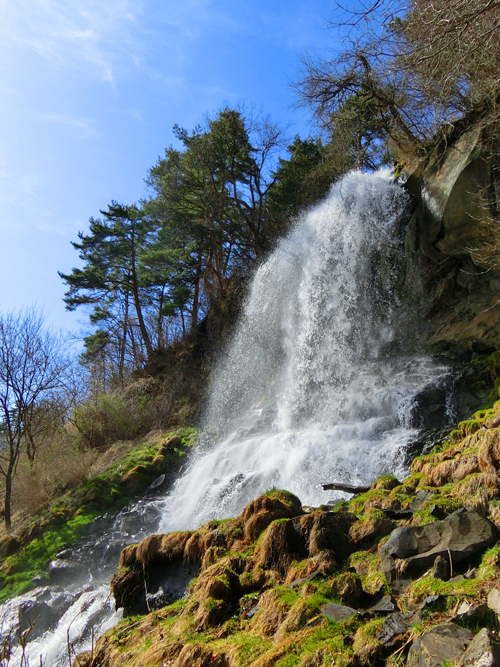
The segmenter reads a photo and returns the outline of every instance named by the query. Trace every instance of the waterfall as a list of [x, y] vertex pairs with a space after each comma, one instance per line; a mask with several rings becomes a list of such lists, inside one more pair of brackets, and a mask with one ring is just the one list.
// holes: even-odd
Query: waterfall
[[[51, 667], [68, 666], [67, 636], [82, 652], [91, 646], [93, 630], [100, 633], [117, 621], [109, 601], [107, 582], [116, 566], [120, 548], [151, 533], [194, 528], [207, 520], [237, 515], [247, 502], [271, 487], [284, 488], [297, 494], [304, 504], [316, 506], [341, 496], [337, 493], [324, 494], [321, 482], [370, 483], [383, 473], [405, 474], [401, 452], [417, 431], [415, 420], [416, 395], [447, 377], [449, 371], [415, 350], [414, 336], [394, 287], [399, 277], [390, 260], [401, 252], [401, 239], [397, 238], [397, 226], [408, 204], [406, 194], [394, 181], [389, 169], [373, 174], [350, 173], [334, 185], [325, 201], [305, 214], [255, 274], [240, 321], [232, 341], [214, 373], [199, 446], [188, 467], [167, 498], [141, 502], [121, 512], [109, 528], [79, 548], [79, 561], [88, 569], [66, 592], [53, 586], [41, 588], [10, 601], [0, 609], [0, 639], [17, 621], [17, 609], [22, 602], [53, 616], [60, 607], [59, 621], [28, 643], [27, 654], [31, 665], [38, 664], [40, 654]], [[18, 648], [11, 665], [19, 664], [21, 654]]]
[[222, 518], [238, 514], [246, 503], [270, 487], [284, 488], [297, 494], [303, 503], [318, 506], [333, 497], [325, 495], [320, 482], [370, 483], [383, 473], [403, 473], [396, 455], [416, 432], [412, 427], [415, 394], [448, 372], [425, 356], [414, 352], [409, 324], [401, 318], [390, 269], [381, 266], [381, 258], [401, 251], [394, 231], [408, 204], [407, 195], [386, 169], [374, 174], [350, 173], [333, 186], [326, 200], [306, 214], [255, 274], [242, 317], [230, 347], [215, 372], [204, 422], [202, 443], [187, 473], [179, 480], [165, 507], [161, 531], [195, 527], [211, 518]]

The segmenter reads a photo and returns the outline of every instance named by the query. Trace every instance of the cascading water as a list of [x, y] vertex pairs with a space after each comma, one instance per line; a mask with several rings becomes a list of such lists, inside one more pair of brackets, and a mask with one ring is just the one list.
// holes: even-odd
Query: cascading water
[[[90, 645], [92, 623], [101, 632], [116, 620], [106, 599], [109, 589], [104, 585], [116, 563], [120, 547], [151, 533], [193, 528], [212, 517], [220, 518], [238, 514], [247, 502], [272, 486], [291, 490], [306, 504], [319, 505], [327, 501], [320, 482], [370, 483], [383, 472], [403, 473], [398, 454], [415, 434], [412, 422], [416, 395], [429, 385], [442, 382], [449, 372], [425, 356], [412, 353], [408, 329], [399, 319], [400, 309], [394, 301], [390, 270], [381, 267], [381, 258], [397, 251], [394, 230], [407, 205], [406, 193], [393, 181], [389, 170], [370, 175], [351, 172], [333, 187], [328, 199], [305, 216], [255, 275], [242, 319], [229, 349], [214, 375], [210, 401], [206, 413], [202, 441], [186, 473], [178, 480], [169, 498], [146, 502], [121, 512], [107, 533], [80, 549], [81, 561], [90, 573], [80, 579], [87, 589], [68, 592], [59, 624], [28, 644], [27, 654], [32, 665], [39, 664], [39, 655], [46, 656], [44, 665], [68, 665], [67, 632], [82, 651]], [[15, 611], [21, 602], [33, 599], [53, 610], [62, 591], [53, 588], [34, 591], [3, 606], [4, 626], [15, 624]], [[102, 576], [96, 580], [95, 572], [103, 567]], [[12, 664], [21, 657], [19, 648]], [[105, 606], [95, 621], [97, 609]]]
[[320, 482], [369, 483], [384, 472], [402, 472], [394, 469], [397, 452], [415, 433], [411, 426], [414, 395], [448, 372], [424, 356], [411, 354], [407, 327], [397, 319], [390, 274], [380, 269], [381, 250], [388, 257], [394, 244], [394, 228], [407, 206], [407, 194], [394, 182], [389, 169], [374, 174], [350, 173], [333, 187], [328, 199], [307, 214], [255, 275], [245, 310], [230, 349], [216, 371], [204, 425], [204, 440], [188, 472], [178, 482], [169, 500], [161, 526], [162, 531], [193, 527], [209, 519], [237, 515], [248, 501], [271, 486], [293, 491], [305, 504], [318, 505], [327, 501]]

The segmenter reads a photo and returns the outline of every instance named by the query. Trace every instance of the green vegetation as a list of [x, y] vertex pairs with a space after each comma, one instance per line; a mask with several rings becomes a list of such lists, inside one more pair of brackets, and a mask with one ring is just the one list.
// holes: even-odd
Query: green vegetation
[[[152, 481], [163, 472], [175, 473], [184, 461], [196, 438], [196, 431], [191, 427], [174, 433], [169, 433], [136, 445], [124, 457], [113, 462], [100, 474], [90, 477], [84, 483], [57, 497], [25, 527], [24, 534], [20, 535], [20, 548], [13, 554], [4, 558], [0, 566], [0, 602], [33, 588], [43, 581], [48, 581], [47, 566], [57, 553], [86, 536], [89, 527], [102, 513], [116, 513], [134, 498], [136, 493], [143, 492]], [[174, 436], [180, 436], [178, 445], [170, 448], [162, 455], [163, 443], [171, 441]]]

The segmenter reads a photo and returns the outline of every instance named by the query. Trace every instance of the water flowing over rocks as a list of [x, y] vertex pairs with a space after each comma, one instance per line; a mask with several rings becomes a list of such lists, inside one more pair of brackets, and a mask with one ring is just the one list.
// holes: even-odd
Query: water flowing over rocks
[[[441, 155], [432, 156], [411, 175], [407, 189], [419, 202], [411, 217], [409, 197], [388, 172], [349, 175], [337, 183], [324, 203], [308, 213], [256, 273], [239, 326], [215, 373], [200, 448], [168, 497], [152, 497], [108, 520], [107, 528], [52, 565], [53, 586], [37, 590], [4, 606], [3, 636], [15, 628], [20, 604], [22, 627], [29, 629], [37, 614], [27, 649], [32, 665], [42, 653], [48, 665], [67, 666], [65, 647], [68, 637], [78, 651], [90, 649], [93, 633], [101, 634], [121, 617], [111, 610], [108, 582], [120, 559], [111, 584], [117, 607], [124, 609], [126, 620], [74, 663], [80, 667], [109, 667], [154, 664], [197, 667], [239, 664], [244, 645], [220, 646], [242, 619], [251, 637], [261, 665], [274, 663], [290, 649], [295, 632], [299, 647], [330, 626], [328, 618], [336, 614], [340, 633], [333, 644], [311, 646], [300, 665], [314, 667], [347, 654], [352, 667], [381, 665], [395, 651], [409, 650], [407, 665], [434, 665], [437, 644], [456, 648], [461, 664], [476, 665], [481, 651], [496, 665], [496, 637], [482, 630], [464, 651], [473, 633], [438, 621], [437, 613], [453, 619], [462, 614], [435, 608], [447, 600], [449, 590], [472, 591], [483, 600], [495, 585], [496, 554], [485, 557], [485, 549], [498, 539], [495, 525], [483, 517], [499, 488], [498, 424], [466, 434], [453, 452], [438, 450], [450, 437], [450, 424], [466, 417], [485, 400], [492, 380], [484, 370], [462, 366], [478, 351], [500, 346], [496, 292], [500, 275], [485, 278], [480, 256], [469, 248], [482, 188], [494, 178], [481, 156], [480, 135], [471, 131]], [[326, 479], [371, 488], [345, 508], [341, 491], [326, 498], [321, 485]], [[451, 561], [450, 582], [431, 575], [431, 570], [438, 556]], [[463, 483], [459, 493], [440, 504], [439, 488], [452, 482]], [[453, 355], [432, 358], [418, 346], [422, 338]], [[412, 630], [430, 615], [438, 626], [416, 639]], [[414, 465], [411, 478], [405, 479], [411, 457], [437, 447], [438, 452]], [[139, 490], [143, 471], [136, 468], [125, 481], [130, 491]], [[7, 556], [17, 546], [8, 538], [0, 543], [0, 554]], [[207, 645], [185, 642], [186, 632], [204, 636]], [[327, 501], [340, 502], [332, 512], [316, 509]], [[65, 593], [55, 584], [67, 575], [70, 586]], [[396, 477], [373, 485], [375, 478], [390, 472]], [[152, 495], [163, 489], [164, 480], [149, 489]], [[127, 624], [133, 614], [146, 614], [132, 625]], [[464, 496], [475, 508], [462, 508]], [[436, 585], [451, 586], [434, 595]]]
[[[397, 299], [396, 275], [382, 270], [381, 255], [389, 266], [404, 250], [403, 221], [408, 219], [409, 198], [387, 171], [372, 174], [351, 173], [334, 185], [326, 201], [307, 214], [256, 273], [240, 322], [227, 351], [217, 367], [205, 417], [203, 443], [170, 497], [159, 530], [164, 531], [192, 528], [209, 519], [236, 515], [254, 497], [269, 487], [287, 488], [313, 506], [325, 502], [320, 483], [331, 478], [351, 484], [369, 484], [381, 474], [405, 465], [400, 453], [420, 429], [448, 426], [454, 410], [451, 400], [452, 378], [448, 366], [415, 351], [419, 325], [409, 304]], [[417, 291], [412, 295], [417, 302], [422, 296]]]

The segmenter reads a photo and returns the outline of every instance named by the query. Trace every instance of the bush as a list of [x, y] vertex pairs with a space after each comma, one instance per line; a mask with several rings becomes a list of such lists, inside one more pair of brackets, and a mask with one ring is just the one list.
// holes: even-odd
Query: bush
[[78, 406], [75, 410], [71, 421], [74, 425], [78, 433], [77, 439], [80, 445], [94, 449], [104, 449], [114, 441], [134, 438], [144, 433], [147, 428], [142, 412], [140, 401], [134, 402], [131, 406], [130, 402], [117, 395], [110, 394], [98, 397], [91, 401]]

